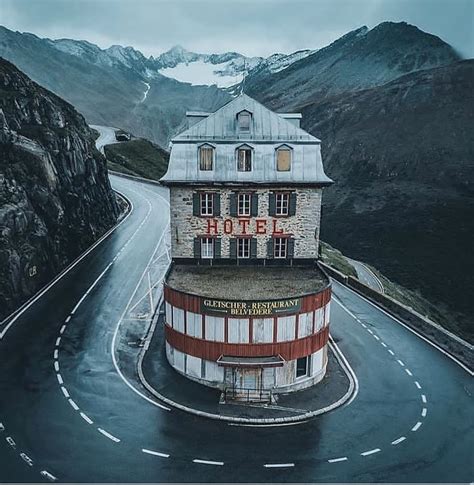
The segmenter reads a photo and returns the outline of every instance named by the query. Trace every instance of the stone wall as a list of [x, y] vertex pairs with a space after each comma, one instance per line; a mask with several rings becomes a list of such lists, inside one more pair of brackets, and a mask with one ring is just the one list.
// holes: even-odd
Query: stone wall
[[[297, 195], [296, 206], [296, 215], [288, 217], [269, 217], [269, 194], [272, 190], [266, 188], [253, 191], [258, 194], [258, 216], [250, 218], [250, 222], [247, 233], [255, 236], [257, 240], [257, 258], [267, 258], [267, 241], [272, 234], [274, 224], [286, 234], [293, 234], [295, 242], [294, 258], [316, 258], [318, 254], [321, 202], [321, 189], [309, 188], [296, 189], [287, 187], [279, 187], [278, 191], [295, 191]], [[221, 195], [221, 216], [210, 218], [193, 216], [193, 193], [198, 189], [185, 187], [170, 187], [172, 256], [176, 258], [194, 258], [193, 242], [195, 237], [205, 235], [208, 227], [208, 220], [217, 220], [219, 231], [219, 237], [222, 237], [222, 258], [229, 258], [229, 239], [242, 233], [238, 220], [247, 218], [229, 217], [229, 202], [230, 194], [236, 190], [228, 188], [221, 189], [211, 188], [207, 189], [199, 187], [199, 190], [214, 192], [218, 191]], [[255, 235], [255, 219], [263, 219], [267, 221], [267, 234]], [[234, 230], [233, 234], [227, 235], [223, 233], [224, 219], [232, 219]]]

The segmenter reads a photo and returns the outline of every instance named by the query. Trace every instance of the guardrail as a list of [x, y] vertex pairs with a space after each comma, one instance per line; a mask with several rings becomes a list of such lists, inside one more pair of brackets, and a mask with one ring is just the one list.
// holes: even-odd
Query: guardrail
[[467, 367], [472, 370], [474, 369], [474, 346], [464, 340], [426, 317], [390, 297], [371, 288], [362, 283], [354, 277], [345, 275], [324, 263], [320, 262], [326, 272], [337, 281], [350, 288], [398, 319], [449, 354], [454, 357]]
[[226, 387], [223, 392], [224, 396], [224, 401], [232, 400], [248, 402], [271, 402], [272, 393], [270, 390], [266, 390], [259, 388], [244, 388]]
[[125, 178], [132, 180], [136, 180], [142, 182], [154, 185], [162, 186], [161, 182], [158, 181], [153, 179], [143, 178], [145, 177], [134, 176], [120, 172], [114, 171], [109, 169], [108, 172], [109, 173], [113, 175]]

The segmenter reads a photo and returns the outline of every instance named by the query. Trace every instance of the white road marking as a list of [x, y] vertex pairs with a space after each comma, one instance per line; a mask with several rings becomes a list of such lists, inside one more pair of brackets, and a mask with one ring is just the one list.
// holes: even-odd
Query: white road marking
[[329, 459], [328, 462], [330, 463], [334, 463], [339, 462], [346, 461], [349, 459], [346, 457], [339, 457], [341, 458]]
[[71, 315], [70, 315], [66, 318], [65, 323], [68, 323], [71, 319]]
[[286, 468], [293, 467], [296, 465], [293, 463], [276, 463], [272, 464], [264, 464], [263, 466], [266, 468]]
[[416, 381], [414, 382], [416, 386], [418, 389], [422, 389], [422, 388], [418, 381]]
[[93, 424], [93, 422], [87, 415], [82, 412], [81, 411], [80, 416], [89, 424]]
[[411, 431], [415, 432], [421, 427], [422, 423], [423, 422], [418, 421], [420, 422], [417, 422], [413, 428], [412, 427]]
[[381, 451], [381, 449], [377, 448], [375, 449], [374, 449], [361, 453], [361, 456], [368, 456], [377, 453]]
[[63, 393], [66, 398], [69, 398], [70, 396], [67, 390], [64, 386], [61, 386], [61, 389]]
[[4, 427], [3, 423], [0, 422], [0, 432], [6, 431], [5, 430], [5, 425]]
[[59, 363], [56, 359], [54, 362], [54, 368], [56, 372], [59, 372]]
[[373, 336], [376, 340], [380, 340], [380, 339], [377, 335], [373, 334]]
[[57, 478], [53, 475], [47, 471], [45, 470], [43, 470], [39, 473], [43, 476], [49, 480], [53, 482], [57, 480]]
[[371, 334], [373, 335], [373, 331], [369, 328], [367, 328], [367, 331]]
[[58, 337], [56, 341], [55, 346], [59, 347], [57, 346], [59, 346], [61, 341], [61, 337]]
[[28, 455], [24, 453], [20, 453], [20, 456], [29, 466], [33, 466], [33, 461]]
[[421, 417], [426, 417], [427, 413], [427, 408], [423, 408], [422, 411], [421, 415], [423, 416]]
[[148, 454], [165, 458], [169, 458], [170, 455], [168, 454], [163, 453], [146, 449], [142, 449], [142, 453], [143, 452], [147, 454]]
[[56, 348], [54, 352], [54, 356], [53, 354], [54, 359], [58, 359], [58, 349]]
[[387, 345], [383, 342], [381, 342], [381, 345], [386, 348], [387, 348]]
[[224, 464], [224, 462], [215, 461], [211, 461], [198, 459], [193, 459], [192, 461], [195, 463], [211, 465], [219, 466], [223, 466]]
[[396, 445], [404, 441], [405, 439], [406, 441], [406, 437], [403, 436], [391, 442], [392, 445]]
[[423, 394], [421, 396], [422, 402], [426, 404], [427, 402], [426, 396]]
[[63, 334], [66, 328], [66, 327], [65, 323], [64, 326], [63, 324], [59, 332], [61, 335]]
[[71, 399], [68, 399], [69, 404], [77, 411], [79, 410], [79, 406]]
[[120, 439], [117, 438], [101, 428], [97, 428], [99, 432], [108, 438], [115, 442], [120, 442]]
[[6, 440], [8, 444], [14, 448], [16, 448], [16, 444], [13, 438], [9, 436], [5, 438], [7, 439]]
[[361, 322], [360, 322], [363, 328], [367, 328], [367, 325]]
[[56, 376], [57, 374], [57, 379], [59, 384], [62, 385], [63, 385], [64, 382], [63, 381], [61, 374], [57, 373]]
[[403, 368], [405, 366], [404, 362], [400, 360], [397, 360], [397, 361]]
[[405, 371], [409, 376], [413, 376], [412, 372], [407, 368], [406, 367]]

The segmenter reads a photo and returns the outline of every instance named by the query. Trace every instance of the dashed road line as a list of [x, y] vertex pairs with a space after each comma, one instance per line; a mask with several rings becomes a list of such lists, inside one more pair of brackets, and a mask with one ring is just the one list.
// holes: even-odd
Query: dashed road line
[[347, 457], [339, 457], [341, 458], [329, 459], [328, 462], [331, 463], [335, 463], [345, 461], [349, 460], [348, 459]]
[[386, 348], [387, 348], [387, 345], [383, 342], [381, 342], [381, 345]]
[[77, 411], [79, 410], [79, 406], [71, 399], [69, 397], [68, 401], [71, 406]]
[[7, 442], [11, 447], [16, 448], [16, 443], [12, 437], [10, 436], [9, 436], [5, 438]]
[[58, 373], [56, 374], [58, 382], [60, 385], [63, 385], [64, 382], [62, 378], [61, 374]]
[[405, 371], [409, 376], [413, 376], [412, 372], [407, 368], [406, 367]]
[[54, 363], [54, 368], [56, 372], [59, 372], [59, 364], [58, 360], [55, 360]]
[[425, 408], [423, 408], [421, 413], [422, 417], [426, 417], [427, 413], [427, 408], [423, 407]]
[[53, 358], [54, 356], [54, 359], [58, 359], [58, 352], [59, 352], [57, 348], [54, 350]]
[[72, 318], [70, 314], [65, 320], [65, 323], [68, 323], [71, 319]]
[[274, 463], [270, 464], [264, 464], [263, 466], [266, 468], [290, 468], [295, 466], [295, 464], [293, 463]]
[[80, 416], [89, 424], [93, 424], [93, 422], [87, 415], [82, 412], [80, 412]]
[[388, 349], [388, 351], [393, 357], [395, 355], [393, 351], [390, 349]]
[[0, 432], [6, 431], [5, 430], [5, 425], [4, 427], [3, 423], [0, 422]]
[[391, 442], [392, 445], [396, 445], [406, 440], [406, 437], [404, 436], [401, 437]]
[[373, 331], [369, 328], [367, 328], [367, 331], [371, 334], [373, 335]]
[[417, 422], [413, 428], [412, 427], [411, 431], [415, 432], [421, 427], [422, 423], [423, 422], [418, 421], [420, 422]]
[[106, 431], [101, 428], [97, 428], [99, 432], [111, 440], [115, 442], [120, 442], [120, 439], [112, 435]]
[[423, 389], [422, 388], [418, 381], [416, 381], [414, 382], [415, 386], [419, 389]]
[[382, 450], [379, 448], [374, 448], [376, 449], [369, 450], [361, 453], [361, 456], [368, 456], [379, 452]]
[[164, 458], [168, 458], [171, 456], [168, 454], [159, 452], [151, 450], [146, 449], [142, 449], [142, 452], [148, 454], [161, 457]]
[[405, 367], [405, 366], [404, 362], [398, 359], [397, 358], [397, 362], [403, 367]]
[[61, 390], [63, 393], [65, 397], [69, 399], [70, 397], [69, 393], [65, 387], [63, 386], [61, 386]]
[[426, 404], [427, 402], [426, 396], [423, 394], [422, 393], [421, 398], [423, 403]]
[[64, 332], [66, 328], [66, 326], [67, 325], [63, 324], [59, 331], [60, 334], [62, 335]]
[[30, 467], [33, 466], [33, 461], [26, 453], [22, 452], [21, 454], [20, 452], [20, 456]]
[[53, 475], [47, 471], [45, 470], [43, 470], [39, 473], [44, 477], [48, 479], [48, 480], [53, 482], [57, 481], [57, 478]]
[[224, 464], [224, 462], [217, 461], [213, 461], [198, 459], [193, 459], [192, 461], [195, 463], [202, 464], [218, 466], [223, 466]]
[[377, 340], [379, 341], [380, 339], [377, 335], [373, 334], [373, 337]]
[[61, 341], [61, 337], [59, 336], [56, 340], [55, 346], [58, 347], [59, 347]]

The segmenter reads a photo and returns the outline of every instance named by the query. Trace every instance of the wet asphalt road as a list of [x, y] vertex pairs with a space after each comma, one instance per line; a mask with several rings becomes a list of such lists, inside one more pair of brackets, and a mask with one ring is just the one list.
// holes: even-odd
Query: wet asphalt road
[[[351, 404], [309, 422], [294, 426], [263, 428], [231, 426], [159, 408], [133, 392], [117, 373], [112, 360], [111, 345], [115, 330], [130, 297], [160, 237], [166, 229], [168, 214], [165, 189], [113, 177], [113, 185], [133, 202], [133, 211], [123, 224], [15, 321], [0, 341], [0, 421], [6, 429], [0, 431], [0, 478], [1, 482], [48, 481], [40, 473], [46, 471], [61, 481], [77, 482], [238, 481], [314, 481], [469, 482], [473, 480], [473, 380], [468, 373], [448, 358], [348, 289], [334, 282], [335, 301], [332, 306], [331, 333], [353, 368], [358, 378], [359, 392]], [[97, 282], [65, 325], [70, 313], [95, 281]], [[195, 459], [215, 462], [220, 464], [195, 463]], [[143, 453], [144, 448], [162, 455]], [[285, 467], [264, 467], [270, 465], [292, 465]], [[58, 366], [54, 367], [56, 349]]]

